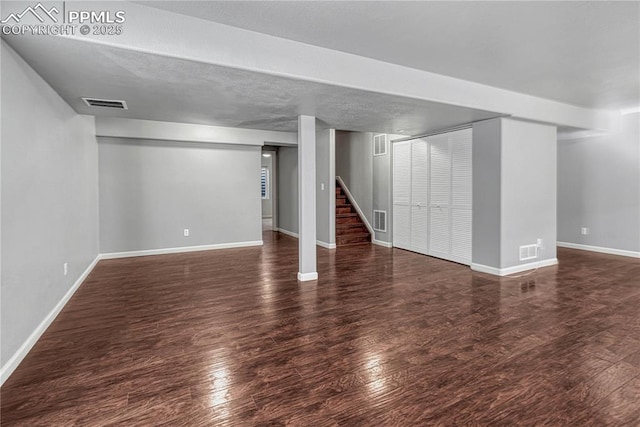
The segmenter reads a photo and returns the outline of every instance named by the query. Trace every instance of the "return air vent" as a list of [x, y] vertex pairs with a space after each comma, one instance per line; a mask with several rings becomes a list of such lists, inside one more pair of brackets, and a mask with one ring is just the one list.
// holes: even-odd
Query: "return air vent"
[[536, 244], [532, 244], [534, 245], [530, 245], [520, 246], [519, 251], [519, 260], [521, 261], [525, 260], [536, 259], [538, 255], [538, 245]]
[[387, 230], [387, 213], [386, 211], [378, 210], [374, 210], [374, 221], [373, 228], [375, 231], [386, 232]]
[[92, 107], [99, 107], [120, 109], [124, 109], [124, 110], [128, 109], [127, 105], [125, 101], [117, 100], [112, 100], [92, 98], [84, 98], [83, 96], [83, 100], [87, 106]]
[[379, 135], [374, 135], [373, 140], [373, 155], [376, 156], [387, 155], [387, 134], [377, 134]]

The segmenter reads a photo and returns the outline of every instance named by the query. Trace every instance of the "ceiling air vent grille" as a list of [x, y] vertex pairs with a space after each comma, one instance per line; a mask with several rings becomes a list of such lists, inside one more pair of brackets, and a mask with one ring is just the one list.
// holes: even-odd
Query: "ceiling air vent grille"
[[82, 97], [83, 100], [87, 106], [92, 107], [99, 107], [120, 109], [124, 109], [124, 110], [128, 109], [127, 105], [125, 101], [117, 100], [112, 100], [93, 98], [86, 98]]

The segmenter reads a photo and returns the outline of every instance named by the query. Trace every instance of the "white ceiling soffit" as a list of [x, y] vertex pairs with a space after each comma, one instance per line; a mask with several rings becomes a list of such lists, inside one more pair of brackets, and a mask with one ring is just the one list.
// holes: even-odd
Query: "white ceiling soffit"
[[[336, 129], [393, 133], [402, 128], [407, 134], [416, 134], [436, 128], [447, 127], [498, 116], [496, 113], [294, 79], [117, 48], [56, 37], [27, 38], [12, 37], [7, 40], [18, 52], [78, 113], [106, 117], [114, 117], [293, 132], [297, 131], [297, 115], [302, 114], [315, 116]], [[126, 100], [128, 110], [88, 107], [82, 98], [86, 96]]]
[[640, 2], [558, 1], [492, 1], [454, 2], [426, 1], [408, 2], [386, 1], [363, 2], [355, 1], [205, 1], [147, 1], [138, 3], [185, 15], [370, 58], [584, 107], [599, 109], [617, 109], [638, 106], [640, 96]]

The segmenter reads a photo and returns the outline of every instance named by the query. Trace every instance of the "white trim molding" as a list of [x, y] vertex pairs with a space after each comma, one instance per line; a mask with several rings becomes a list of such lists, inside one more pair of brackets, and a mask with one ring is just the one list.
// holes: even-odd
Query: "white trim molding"
[[344, 191], [347, 197], [353, 206], [360, 217], [360, 218], [366, 227], [373, 238], [376, 235], [372, 227], [369, 223], [366, 217], [347, 187], [344, 182], [340, 176], [336, 175], [336, 179]]
[[263, 246], [263, 240], [259, 240], [257, 241], [251, 241], [227, 243], [206, 245], [183, 247], [168, 248], [147, 250], [120, 252], [100, 254], [100, 259], [112, 259], [132, 257], [157, 255], [168, 254], [183, 253], [200, 251], [211, 250], [236, 248], [258, 246]]
[[372, 242], [373, 244], [389, 248], [391, 248], [393, 247], [392, 243], [379, 240], [375, 239], [373, 239]]
[[285, 229], [279, 228], [277, 228], [273, 230], [282, 233], [286, 235], [297, 239], [299, 237], [298, 233], [293, 232]]
[[336, 244], [334, 243], [328, 243], [318, 240], [316, 240], [316, 244], [321, 247], [328, 249], [336, 249]]
[[[336, 249], [336, 244], [334, 243], [329, 243], [318, 240], [315, 241], [317, 245], [327, 249]], [[295, 233], [284, 229], [278, 228], [277, 228], [272, 231], [276, 231], [297, 239], [299, 238], [299, 237], [298, 233]]]
[[228, 127], [169, 122], [111, 117], [96, 117], [95, 123], [96, 137], [103, 137], [128, 138], [171, 141], [244, 145], [263, 146], [266, 141], [280, 145], [297, 146], [297, 136], [295, 132], [268, 131]]
[[98, 255], [96, 257], [74, 283], [68, 291], [35, 329], [27, 339], [18, 349], [13, 355], [0, 369], [0, 385], [4, 384], [7, 378], [12, 374], [40, 338], [62, 310], [67, 303], [95, 267], [102, 256]]
[[310, 281], [317, 280], [318, 278], [318, 274], [317, 272], [303, 273], [298, 272], [297, 277], [299, 282], [300, 281]]
[[556, 257], [551, 259], [548, 259], [524, 264], [505, 268], [496, 268], [480, 264], [472, 263], [470, 266], [472, 270], [484, 273], [500, 276], [505, 276], [529, 270], [556, 265], [559, 263]]
[[567, 242], [557, 242], [558, 247], [568, 248], [595, 252], [615, 255], [624, 256], [635, 258], [640, 258], [640, 251], [633, 251], [602, 247], [571, 243]]

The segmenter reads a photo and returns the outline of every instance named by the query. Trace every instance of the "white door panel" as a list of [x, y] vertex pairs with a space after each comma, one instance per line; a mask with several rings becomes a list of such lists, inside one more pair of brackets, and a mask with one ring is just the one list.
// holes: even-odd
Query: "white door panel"
[[404, 203], [408, 204], [410, 202], [411, 180], [411, 153], [410, 151], [411, 147], [409, 142], [403, 142], [393, 144], [393, 203]]
[[428, 236], [427, 232], [428, 228], [428, 209], [426, 205], [424, 206], [411, 206], [411, 250], [419, 253], [428, 254]]
[[393, 246], [404, 249], [411, 249], [411, 231], [410, 212], [410, 208], [408, 204], [397, 204], [393, 203]]
[[409, 142], [402, 142], [393, 144], [393, 214], [392, 218], [393, 226], [393, 246], [404, 249], [410, 249], [411, 245], [411, 214], [410, 207], [411, 185], [411, 146]]
[[441, 257], [446, 257], [450, 252], [450, 235], [449, 212], [447, 207], [432, 206], [430, 209], [429, 236], [429, 253]]

